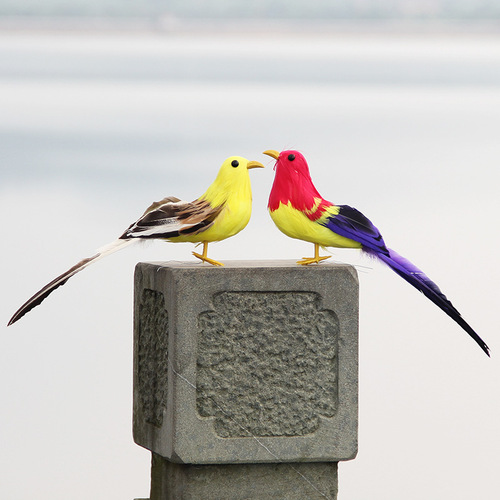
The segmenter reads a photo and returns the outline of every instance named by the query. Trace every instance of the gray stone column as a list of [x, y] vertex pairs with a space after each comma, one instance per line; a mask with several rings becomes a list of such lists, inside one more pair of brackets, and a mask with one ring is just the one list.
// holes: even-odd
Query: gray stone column
[[357, 453], [358, 307], [358, 281], [354, 269], [346, 265], [299, 266], [289, 261], [254, 262], [229, 262], [222, 268], [192, 263], [141, 263], [136, 266], [134, 337], [134, 438], [136, 443], [152, 451], [151, 500], [195, 500], [281, 499], [285, 500], [337, 499], [337, 461], [353, 459]]

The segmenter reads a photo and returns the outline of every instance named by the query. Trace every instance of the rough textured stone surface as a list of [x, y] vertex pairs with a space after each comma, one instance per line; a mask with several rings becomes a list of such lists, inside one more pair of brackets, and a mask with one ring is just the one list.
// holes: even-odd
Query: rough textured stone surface
[[260, 462], [317, 462], [353, 459], [357, 450], [357, 352], [358, 282], [353, 268], [343, 265], [297, 266], [294, 262], [274, 262], [230, 262], [223, 268], [190, 263], [161, 263], [139, 264], [136, 269], [134, 364], [134, 437], [137, 443], [173, 462], [198, 464]]
[[151, 500], [265, 500], [336, 500], [338, 479], [336, 462], [328, 463], [259, 464], [217, 465], [189, 465], [172, 463], [153, 453], [151, 481]]
[[163, 422], [163, 414], [166, 408], [168, 385], [168, 372], [167, 368], [168, 350], [167, 344], [168, 336], [168, 314], [165, 309], [164, 298], [161, 292], [145, 289], [142, 293], [139, 309], [138, 347], [137, 358], [137, 382], [141, 405], [145, 421], [156, 426], [160, 427]]
[[223, 437], [272, 436], [299, 436], [313, 433], [320, 425], [320, 416], [333, 417], [338, 403], [338, 374], [337, 349], [339, 326], [335, 312], [320, 309], [321, 297], [315, 292], [222, 292], [213, 297], [214, 310], [202, 313], [199, 317], [197, 373], [197, 409], [200, 416], [215, 416], [214, 429], [217, 435]]

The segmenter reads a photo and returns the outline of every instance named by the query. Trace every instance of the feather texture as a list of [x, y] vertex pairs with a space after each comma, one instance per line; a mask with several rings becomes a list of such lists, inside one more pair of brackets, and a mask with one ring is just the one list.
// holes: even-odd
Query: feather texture
[[375, 253], [376, 256], [385, 263], [400, 276], [416, 288], [441, 309], [456, 322], [472, 337], [485, 353], [489, 356], [489, 349], [487, 345], [483, 340], [467, 322], [463, 318], [459, 312], [441, 291], [435, 282], [434, 282], [422, 271], [409, 261], [390, 248], [388, 254]]
[[160, 201], [152, 204], [146, 211], [141, 218], [129, 226], [129, 227], [120, 237], [120, 239], [138, 238], [151, 239], [170, 239], [189, 234], [197, 234], [211, 226], [223, 207], [217, 206], [213, 207], [208, 201], [199, 199], [192, 202], [182, 201], [174, 197], [167, 197]]
[[346, 205], [339, 205], [337, 208], [337, 213], [329, 215], [320, 223], [337, 234], [358, 242], [366, 249], [372, 250], [378, 254], [390, 254], [380, 232], [363, 214], [356, 209]]
[[42, 288], [29, 299], [17, 310], [9, 321], [8, 326], [14, 323], [39, 304], [55, 290], [66, 283], [70, 278], [90, 265], [96, 262], [102, 258], [130, 244], [134, 240], [121, 240], [119, 239], [107, 245], [98, 250], [96, 254], [90, 257], [83, 259], [62, 274], [57, 277]]

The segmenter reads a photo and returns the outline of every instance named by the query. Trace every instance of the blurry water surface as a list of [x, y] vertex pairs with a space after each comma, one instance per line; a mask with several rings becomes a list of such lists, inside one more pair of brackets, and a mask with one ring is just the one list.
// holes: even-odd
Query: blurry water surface
[[[500, 242], [497, 229], [500, 144], [500, 38], [492, 36], [247, 35], [147, 34], [11, 34], [0, 35], [0, 204], [3, 228], [1, 317], [4, 322], [31, 293], [79, 259], [120, 234], [154, 200], [170, 195], [193, 200], [205, 190], [226, 156], [239, 155], [264, 162], [270, 168], [252, 173], [255, 212], [247, 229], [235, 238], [212, 246], [211, 255], [216, 259], [298, 258], [311, 252], [310, 245], [287, 239], [275, 230], [265, 210], [273, 175], [272, 162], [261, 154], [263, 150], [293, 148], [304, 151], [319, 191], [333, 202], [350, 204], [364, 211], [383, 232], [387, 242], [429, 272], [497, 354], [500, 349], [496, 314], [499, 276], [496, 252]], [[118, 254], [79, 275], [18, 324], [2, 332], [0, 350], [1, 392], [5, 407], [1, 416], [0, 497], [21, 499], [132, 498], [149, 494], [149, 454], [131, 443], [131, 378], [132, 270], [136, 260], [190, 260], [191, 245], [156, 245]], [[395, 276], [350, 251], [334, 251], [334, 258], [357, 264], [361, 282], [361, 386], [360, 455], [340, 468], [341, 500], [366, 498], [390, 500], [491, 498], [498, 489], [499, 405], [500, 372], [497, 361], [488, 361], [458, 327]]]

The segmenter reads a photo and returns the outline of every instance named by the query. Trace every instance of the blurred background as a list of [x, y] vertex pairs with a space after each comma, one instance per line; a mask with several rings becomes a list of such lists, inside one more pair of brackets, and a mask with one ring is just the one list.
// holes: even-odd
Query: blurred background
[[[493, 349], [489, 360], [460, 327], [388, 269], [351, 250], [335, 250], [331, 259], [356, 265], [360, 280], [360, 414], [358, 458], [339, 466], [339, 500], [463, 500], [496, 498], [500, 487], [500, 388], [498, 302], [500, 236], [497, 228], [500, 144], [500, 0], [365, 0], [328, 2], [323, 0], [120, 1], [116, 0], [0, 0], [0, 213], [2, 217], [1, 321], [4, 325], [23, 302], [48, 281], [117, 236], [153, 202], [171, 194], [190, 201], [204, 192], [224, 159], [234, 154], [263, 162], [269, 168], [251, 172], [255, 209], [247, 229], [232, 239], [211, 246], [210, 255], [216, 259], [296, 259], [312, 253], [312, 245], [286, 238], [273, 225], [265, 208], [273, 178], [272, 161], [261, 153], [267, 149], [300, 149], [307, 157], [316, 187], [329, 200], [358, 207], [381, 229], [387, 243], [427, 272]], [[11, 328], [2, 327], [0, 338], [0, 497], [14, 500], [129, 499], [149, 496], [150, 453], [132, 443], [132, 336], [133, 272], [136, 261], [191, 260], [192, 245], [152, 243], [129, 248], [85, 270]]]

